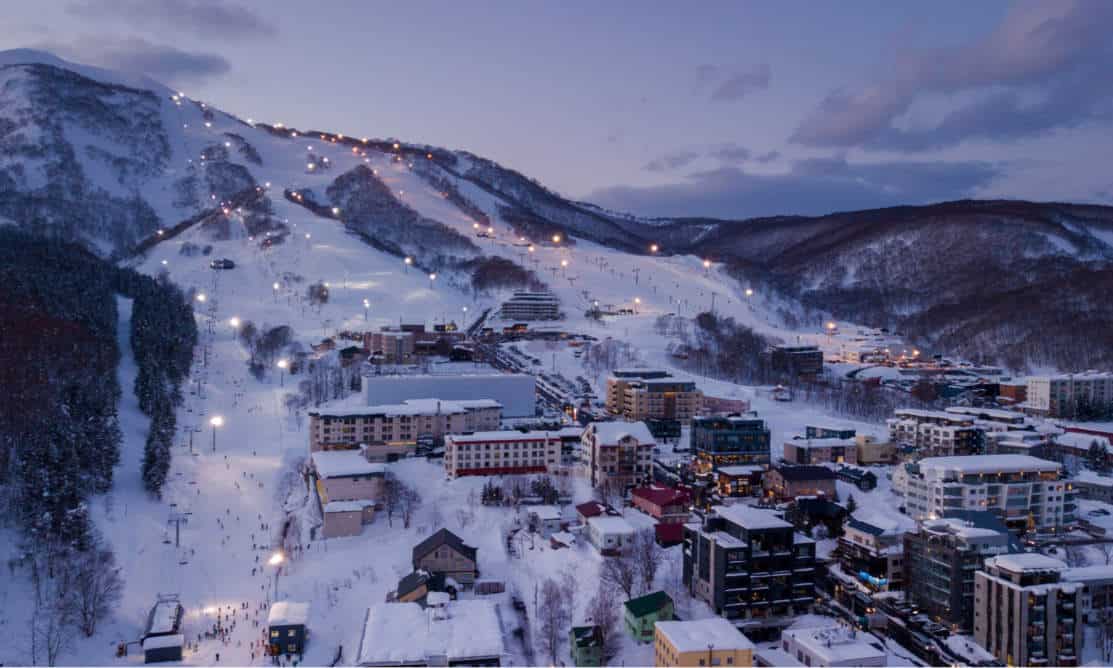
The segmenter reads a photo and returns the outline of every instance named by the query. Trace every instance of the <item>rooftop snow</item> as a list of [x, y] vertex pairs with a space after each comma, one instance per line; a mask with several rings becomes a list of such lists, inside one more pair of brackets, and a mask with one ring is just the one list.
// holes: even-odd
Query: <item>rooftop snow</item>
[[999, 473], [1033, 471], [1057, 471], [1061, 468], [1060, 464], [1026, 455], [1010, 454], [999, 454], [997, 455], [974, 455], [925, 458], [918, 463], [921, 470], [936, 469], [955, 471], [961, 473]]
[[561, 511], [557, 506], [547, 505], [541, 505], [537, 506], [529, 507], [528, 513], [536, 516], [542, 520], [559, 520], [563, 517]]
[[446, 435], [445, 439], [457, 443], [510, 442], [545, 440], [559, 440], [556, 432], [540, 431], [533, 431], [523, 432], [516, 430], [502, 430], [500, 431], [484, 431], [465, 434], [454, 434]]
[[429, 657], [443, 657], [452, 662], [500, 656], [505, 652], [499, 619], [493, 602], [485, 600], [458, 600], [450, 602], [442, 608], [423, 609], [418, 603], [383, 603], [372, 606], [368, 611], [356, 663], [366, 665], [417, 663], [424, 665]]
[[279, 601], [271, 605], [268, 615], [268, 626], [307, 625], [309, 617], [309, 604], [303, 602]]
[[181, 647], [185, 645], [185, 639], [183, 634], [173, 634], [167, 635], [152, 636], [145, 638], [142, 642], [142, 647], [143, 651], [176, 647]]
[[732, 466], [721, 466], [716, 470], [720, 473], [729, 476], [739, 476], [750, 475], [756, 472], [765, 470], [765, 465], [734, 465]]
[[817, 438], [815, 439], [797, 439], [785, 441], [785, 445], [791, 446], [802, 449], [837, 447], [848, 447], [855, 446], [856, 442], [853, 438], [849, 439], [831, 438]]
[[369, 462], [359, 450], [334, 450], [330, 451], [319, 451], [311, 453], [314, 467], [319, 475], [324, 478], [347, 477], [385, 473], [387, 467], [383, 464]]
[[1061, 574], [1062, 579], [1068, 581], [1084, 583], [1107, 580], [1113, 580], [1113, 565], [1093, 565], [1089, 566], [1069, 568]]
[[689, 652], [702, 651], [713, 645], [716, 650], [754, 650], [754, 644], [730, 622], [723, 618], [714, 617], [690, 621], [668, 621], [656, 622], [655, 629], [668, 640], [678, 652]]
[[406, 400], [399, 404], [383, 404], [366, 406], [344, 407], [311, 411], [311, 415], [338, 417], [365, 416], [381, 415], [388, 416], [404, 416], [446, 414], [462, 414], [473, 410], [489, 408], [502, 408], [502, 404], [492, 399], [458, 400], [442, 400], [434, 398]]
[[824, 665], [861, 665], [885, 656], [884, 652], [874, 647], [867, 641], [868, 635], [860, 635], [855, 630], [842, 626], [826, 626], [828, 627], [790, 628], [782, 632], [782, 637], [789, 636], [805, 647]]
[[612, 516], [598, 516], [588, 519], [588, 525], [594, 528], [602, 534], [633, 534], [636, 530], [631, 524], [622, 517]]
[[1079, 482], [1109, 487], [1113, 485], [1113, 477], [1105, 475], [1101, 475], [1094, 471], [1087, 469], [1083, 469], [1077, 474], [1076, 479]]
[[1058, 559], [1038, 553], [1020, 553], [1016, 554], [1002, 555], [986, 559], [986, 567], [994, 565], [1012, 572], [1055, 570], [1063, 570], [1067, 568], [1066, 563]]
[[1096, 442], [1107, 450], [1110, 450], [1110, 440], [1106, 437], [1090, 434], [1071, 432], [1065, 432], [1055, 436], [1054, 441], [1061, 446], [1083, 451], [1088, 451], [1092, 444]]
[[720, 516], [744, 528], [751, 530], [781, 528], [789, 528], [793, 526], [771, 511], [757, 508], [742, 504], [729, 505], [731, 506], [716, 507], [715, 512]]
[[603, 444], [613, 444], [626, 437], [632, 437], [640, 443], [654, 443], [655, 439], [644, 422], [616, 422], [598, 422], [592, 423], [598, 441]]

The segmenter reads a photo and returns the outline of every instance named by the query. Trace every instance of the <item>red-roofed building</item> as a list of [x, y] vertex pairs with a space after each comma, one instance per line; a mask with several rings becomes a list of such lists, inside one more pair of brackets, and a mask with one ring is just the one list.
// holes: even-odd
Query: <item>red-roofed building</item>
[[662, 524], [683, 523], [688, 519], [691, 502], [691, 497], [687, 492], [670, 487], [651, 485], [646, 487], [636, 488], [631, 492], [633, 505], [640, 510], [655, 518]]
[[659, 523], [654, 526], [656, 538], [656, 542], [663, 547], [670, 547], [682, 543], [684, 539], [684, 525], [681, 523]]
[[597, 501], [589, 501], [576, 506], [577, 514], [580, 524], [586, 525], [589, 519], [611, 513], [611, 509], [606, 505]]

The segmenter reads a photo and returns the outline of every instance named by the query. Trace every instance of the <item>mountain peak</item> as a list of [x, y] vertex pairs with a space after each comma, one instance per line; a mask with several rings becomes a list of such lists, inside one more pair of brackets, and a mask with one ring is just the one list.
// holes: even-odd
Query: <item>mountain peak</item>
[[175, 91], [143, 74], [107, 69], [94, 66], [76, 63], [64, 59], [49, 51], [30, 48], [14, 48], [16, 49], [0, 50], [0, 67], [27, 65], [45, 65], [70, 71], [87, 78], [104, 83], [120, 85], [137, 89], [150, 90], [162, 96], [172, 95]]

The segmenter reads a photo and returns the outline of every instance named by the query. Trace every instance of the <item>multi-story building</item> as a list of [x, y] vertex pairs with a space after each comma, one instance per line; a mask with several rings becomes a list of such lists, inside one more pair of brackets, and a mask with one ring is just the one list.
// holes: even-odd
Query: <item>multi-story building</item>
[[1021, 412], [1009, 410], [982, 407], [962, 406], [952, 406], [944, 409], [944, 412], [973, 419], [979, 421], [1002, 424], [1014, 428], [1024, 428], [1028, 423], [1029, 417]]
[[852, 517], [846, 521], [843, 535], [838, 538], [838, 561], [843, 572], [858, 580], [873, 591], [898, 591], [904, 589], [904, 552], [901, 538], [903, 534], [896, 523], [879, 517], [868, 516], [865, 520]]
[[706, 473], [724, 466], [749, 465], [766, 465], [770, 463], [770, 431], [763, 420], [753, 417], [728, 416], [722, 417], [701, 417], [693, 418], [691, 425], [691, 447], [694, 457], [694, 463], [699, 473]]
[[384, 464], [369, 462], [363, 452], [356, 450], [339, 450], [335, 451], [319, 451], [311, 454], [312, 472], [323, 518], [322, 536], [327, 538], [360, 534], [363, 525], [373, 521], [376, 506], [381, 503], [384, 489], [386, 468]]
[[512, 297], [504, 302], [500, 309], [500, 317], [505, 320], [525, 321], [542, 320], [554, 320], [560, 318], [560, 301], [554, 294], [547, 292], [515, 292]]
[[824, 466], [803, 466], [780, 465], [772, 467], [764, 476], [762, 481], [765, 496], [775, 499], [784, 500], [793, 499], [800, 496], [824, 496], [828, 499], [834, 499], [836, 495], [836, 475], [834, 471]]
[[923, 521], [916, 531], [904, 534], [904, 564], [906, 588], [906, 599], [936, 621], [948, 625], [955, 633], [969, 633], [973, 630], [974, 608], [974, 574], [982, 569], [986, 558], [1008, 553], [1011, 549], [1007, 528], [999, 518], [985, 511], [976, 511], [957, 517]]
[[1018, 406], [1026, 402], [1027, 396], [1027, 381], [1024, 377], [1019, 379], [1001, 380], [998, 385], [998, 402], [1003, 405], [1014, 406]]
[[405, 364], [413, 362], [415, 357], [415, 333], [410, 331], [383, 330], [376, 332], [370, 332], [364, 335], [364, 348], [371, 356], [373, 360], [388, 364]]
[[408, 400], [433, 397], [446, 401], [470, 400], [480, 397], [497, 401], [502, 407], [504, 417], [512, 418], [525, 417], [536, 418], [536, 377], [527, 374], [491, 373], [457, 374], [431, 374], [425, 373], [382, 375], [369, 372], [363, 374], [361, 380], [364, 403], [369, 406], [398, 403]]
[[897, 409], [894, 413], [894, 417], [887, 420], [890, 441], [901, 446], [912, 447], [929, 456], [950, 456], [976, 453], [981, 451], [982, 443], [982, 432], [974, 426], [974, 420], [972, 416], [946, 412], [915, 409]]
[[857, 460], [859, 464], [890, 464], [896, 462], [896, 445], [889, 440], [880, 440], [875, 436], [863, 434], [859, 434], [855, 438]]
[[840, 625], [812, 627], [786, 629], [782, 634], [780, 644], [781, 651], [793, 658], [799, 665], [813, 667], [832, 667], [887, 666], [887, 654], [872, 642], [868, 635], [859, 636], [855, 629]]
[[719, 616], [705, 619], [686, 621], [656, 621], [654, 632], [654, 665], [660, 667], [695, 667], [699, 666], [748, 667], [753, 665], [754, 644], [728, 621]]
[[772, 369], [789, 375], [805, 377], [814, 377], [822, 373], [823, 365], [823, 352], [816, 346], [799, 346], [779, 345], [773, 347], [769, 354]]
[[810, 439], [828, 439], [832, 438], [843, 439], [853, 439], [856, 435], [856, 429], [833, 424], [810, 424], [805, 426], [805, 438]]
[[370, 459], [382, 461], [410, 454], [415, 448], [417, 439], [426, 437], [438, 442], [447, 434], [497, 429], [501, 423], [502, 407], [499, 402], [489, 399], [446, 401], [435, 399], [414, 399], [395, 404], [324, 409], [309, 412], [309, 452], [338, 449], [351, 449], [366, 444]]
[[780, 628], [789, 625], [793, 616], [809, 613], [815, 601], [815, 542], [794, 530], [793, 526], [771, 511], [738, 504], [716, 508], [701, 523], [686, 524], [683, 551], [683, 581], [693, 596], [707, 602], [715, 612], [741, 628], [760, 629]]
[[527, 432], [508, 430], [478, 432], [467, 434], [451, 434], [445, 437], [444, 469], [449, 480], [465, 476], [488, 475], [512, 475], [554, 472], [561, 466], [561, 441], [558, 432], [536, 431]]
[[1080, 374], [1063, 374], [1051, 376], [1032, 376], [1027, 379], [1026, 405], [1028, 410], [1036, 414], [1054, 417], [1075, 417], [1080, 410], [1093, 407], [1102, 407], [1113, 404], [1113, 372], [1088, 372]]
[[1101, 501], [1107, 503], [1113, 503], [1113, 476], [1103, 475], [1089, 469], [1080, 471], [1071, 481], [1080, 498]]
[[906, 506], [909, 515], [917, 520], [945, 517], [953, 510], [987, 510], [999, 515], [1010, 529], [1022, 531], [1055, 532], [1074, 521], [1076, 508], [1076, 493], [1069, 481], [1063, 480], [1061, 464], [1024, 455], [982, 455], [930, 458], [904, 465]]
[[645, 487], [634, 488], [631, 492], [631, 500], [634, 507], [657, 520], [659, 524], [676, 524], [685, 522], [689, 517], [692, 500], [690, 494], [686, 491], [679, 489], [657, 485], [650, 485]]
[[974, 602], [974, 635], [976, 642], [1002, 662], [1011, 666], [1078, 666], [1084, 632], [1082, 625], [1083, 584], [1064, 580], [1061, 575], [1068, 569], [1063, 561], [1038, 553], [1021, 553], [986, 558], [985, 570], [975, 573]]
[[857, 445], [854, 438], [808, 438], [785, 441], [783, 448], [784, 460], [788, 463], [796, 465], [824, 464], [828, 463], [839, 464], [857, 464]]
[[639, 421], [646, 419], [688, 421], [700, 412], [703, 396], [693, 382], [675, 378], [668, 371], [647, 369], [621, 369], [614, 371], [607, 381], [606, 408], [609, 413], [621, 416], [628, 420]]
[[644, 422], [593, 422], [584, 429], [581, 443], [585, 476], [594, 488], [610, 487], [619, 491], [649, 483], [652, 473], [652, 456], [657, 443]]

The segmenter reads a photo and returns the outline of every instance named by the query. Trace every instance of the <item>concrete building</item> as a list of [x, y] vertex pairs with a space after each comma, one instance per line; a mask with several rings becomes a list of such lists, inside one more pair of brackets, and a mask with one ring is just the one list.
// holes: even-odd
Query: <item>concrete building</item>
[[947, 625], [955, 633], [969, 633], [973, 630], [974, 608], [974, 573], [983, 568], [986, 558], [1010, 553], [1010, 537], [1003, 522], [993, 514], [981, 510], [965, 514], [964, 518], [955, 517], [924, 521], [916, 531], [904, 534], [904, 575], [906, 583], [906, 599], [917, 606], [935, 621]]
[[691, 423], [691, 447], [697, 472], [706, 473], [724, 466], [749, 465], [768, 465], [770, 461], [770, 431], [764, 421], [754, 416], [722, 416], [708, 417], [694, 417]]
[[446, 594], [431, 594], [429, 605], [425, 608], [414, 602], [375, 604], [368, 609], [355, 658], [356, 666], [500, 666], [507, 651], [504, 644], [502, 628], [497, 608], [493, 601], [480, 599], [448, 600]]
[[765, 496], [775, 499], [787, 500], [802, 496], [823, 496], [828, 499], [834, 499], [836, 495], [836, 473], [830, 469], [822, 466], [808, 466], [776, 465], [765, 473], [762, 481]]
[[856, 630], [840, 625], [798, 628], [789, 628], [782, 632], [780, 649], [802, 665], [814, 668], [866, 666], [886, 666], [886, 653], [874, 646], [867, 635], [859, 636]]
[[1100, 624], [1113, 618], [1113, 565], [1096, 565], [1071, 568], [1063, 572], [1062, 580], [1079, 583], [1083, 585], [1082, 608], [1082, 618], [1084, 623], [1093, 624]]
[[982, 432], [974, 426], [974, 418], [967, 415], [946, 412], [915, 409], [897, 409], [894, 413], [894, 417], [887, 420], [889, 431], [889, 440], [897, 445], [915, 448], [926, 456], [950, 456], [980, 453], [982, 446]]
[[838, 538], [838, 560], [843, 573], [857, 580], [873, 591], [899, 591], [904, 589], [904, 554], [901, 531], [898, 524], [881, 516], [871, 514], [867, 512], [859, 512], [865, 519], [850, 517], [845, 524], [843, 535]]
[[370, 332], [364, 335], [364, 348], [369, 354], [372, 360], [388, 364], [408, 364], [415, 361], [415, 333], [411, 331], [384, 330], [377, 332]]
[[958, 510], [987, 510], [999, 515], [1010, 529], [1020, 531], [1056, 532], [1074, 520], [1076, 511], [1076, 494], [1069, 481], [1063, 480], [1061, 464], [1022, 455], [983, 455], [929, 458], [905, 465], [907, 513], [916, 520], [934, 519]]
[[363, 452], [355, 449], [312, 452], [311, 460], [316, 489], [323, 516], [322, 536], [326, 538], [357, 535], [361, 532], [362, 526], [373, 521], [376, 506], [382, 502], [386, 468], [385, 464], [369, 462]]
[[856, 454], [858, 463], [863, 465], [876, 464], [893, 464], [896, 460], [896, 446], [893, 442], [879, 439], [872, 435], [860, 434], [855, 437]]
[[522, 321], [549, 320], [555, 320], [560, 318], [560, 300], [553, 294], [549, 292], [515, 292], [511, 298], [502, 303], [500, 310], [500, 317], [505, 320]]
[[692, 381], [679, 380], [665, 370], [639, 369], [621, 369], [613, 371], [607, 382], [605, 407], [609, 413], [633, 421], [639, 421], [648, 419], [688, 421], [699, 412], [702, 406], [703, 396]]
[[769, 354], [772, 369], [789, 375], [803, 377], [814, 377], [822, 373], [823, 365], [823, 352], [816, 346], [803, 346], [777, 345], [772, 348]]
[[793, 616], [809, 613], [815, 601], [815, 542], [794, 530], [793, 526], [771, 511], [738, 504], [718, 507], [700, 523], [686, 524], [683, 548], [683, 581], [692, 596], [707, 602], [716, 613], [743, 629], [765, 630], [787, 626]]
[[478, 398], [492, 399], [502, 405], [503, 417], [536, 417], [536, 389], [534, 376], [526, 374], [478, 373], [451, 375], [432, 374], [386, 375], [364, 374], [361, 380], [364, 403], [369, 406], [400, 403], [407, 400], [434, 397], [444, 401], [472, 400]]
[[1070, 481], [1081, 499], [1095, 500], [1113, 504], [1113, 476], [1099, 474], [1091, 470], [1086, 469], [1081, 471]]
[[621, 516], [603, 515], [587, 519], [587, 532], [588, 540], [600, 553], [609, 554], [617, 553], [629, 544], [635, 533], [635, 528]]
[[467, 434], [452, 434], [445, 437], [445, 454], [443, 462], [447, 477], [453, 479], [464, 476], [487, 475], [510, 475], [555, 472], [561, 465], [561, 441], [558, 432], [505, 430], [501, 431], [486, 431]]
[[593, 422], [584, 429], [581, 444], [585, 469], [584, 473], [593, 487], [611, 486], [618, 491], [648, 483], [652, 473], [652, 458], [656, 442], [646, 425], [642, 422]]
[[719, 617], [687, 621], [659, 621], [654, 626], [654, 665], [660, 667], [737, 666], [748, 667], [753, 665], [754, 644], [729, 621]]
[[323, 409], [309, 412], [309, 452], [338, 449], [351, 449], [363, 445], [367, 446], [369, 458], [378, 461], [387, 461], [410, 455], [415, 450], [418, 439], [427, 438], [439, 443], [447, 434], [456, 434], [497, 429], [501, 422], [503, 406], [493, 399], [469, 399], [450, 401], [435, 399], [412, 399], [396, 404], [387, 404], [361, 407]]
[[1088, 372], [1080, 374], [1064, 374], [1049, 376], [1032, 376], [1027, 379], [1026, 406], [1028, 410], [1036, 414], [1052, 417], [1075, 417], [1079, 411], [1092, 407], [1103, 407], [1113, 403], [1113, 372]]
[[793, 465], [832, 464], [857, 464], [857, 444], [853, 438], [839, 438], [810, 438], [785, 441], [783, 447], [783, 457], [786, 462]]
[[1075, 666], [1079, 663], [1084, 633], [1082, 626], [1082, 584], [1061, 579], [1068, 566], [1060, 560], [1037, 553], [1021, 553], [988, 558], [985, 562], [985, 570], [975, 573], [974, 604], [974, 635], [976, 642], [1002, 662], [1011, 666]]
[[686, 522], [689, 516], [692, 499], [688, 492], [673, 488], [654, 484], [644, 487], [634, 488], [631, 492], [631, 499], [634, 507], [652, 517], [662, 524], [673, 524]]

